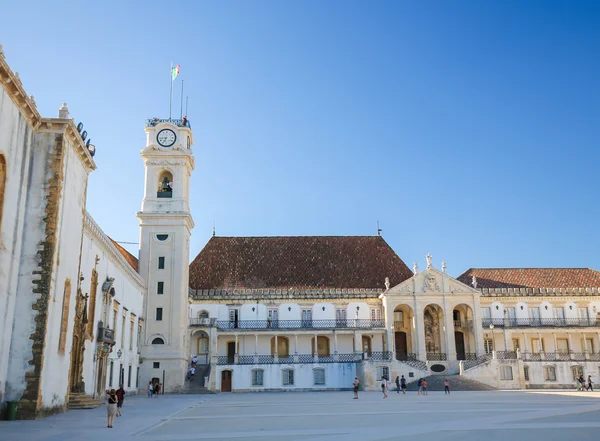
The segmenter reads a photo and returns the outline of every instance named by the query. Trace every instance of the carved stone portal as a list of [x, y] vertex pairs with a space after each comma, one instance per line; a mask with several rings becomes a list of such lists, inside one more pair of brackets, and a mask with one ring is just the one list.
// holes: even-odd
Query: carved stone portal
[[440, 340], [440, 335], [439, 316], [437, 311], [432, 307], [430, 306], [425, 309], [424, 314], [425, 343], [427, 353], [428, 352], [441, 352]]
[[85, 384], [83, 380], [83, 366], [87, 325], [88, 321], [87, 316], [87, 303], [88, 295], [83, 295], [80, 289], [78, 289], [76, 303], [75, 321], [73, 331], [73, 341], [71, 353], [70, 382], [70, 389], [72, 393], [85, 393]]

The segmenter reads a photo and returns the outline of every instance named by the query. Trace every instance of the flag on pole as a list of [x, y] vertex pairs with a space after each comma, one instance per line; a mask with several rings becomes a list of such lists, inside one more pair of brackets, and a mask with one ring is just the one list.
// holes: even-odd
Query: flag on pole
[[179, 73], [180, 69], [180, 65], [176, 65], [172, 67], [171, 72], [172, 81], [174, 81], [177, 77]]

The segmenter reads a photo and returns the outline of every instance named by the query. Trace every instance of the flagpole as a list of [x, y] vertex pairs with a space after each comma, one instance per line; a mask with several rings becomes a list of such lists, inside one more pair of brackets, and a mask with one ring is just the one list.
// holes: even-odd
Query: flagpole
[[172, 104], [172, 95], [173, 83], [172, 76], [173, 68], [173, 64], [171, 61], [170, 78], [170, 101], [169, 120], [171, 120]]
[[188, 98], [186, 95], [186, 117], [188, 113]]
[[182, 79], [181, 96], [181, 102], [180, 115], [180, 119], [184, 118], [183, 117], [183, 87], [184, 89], [183, 79]]

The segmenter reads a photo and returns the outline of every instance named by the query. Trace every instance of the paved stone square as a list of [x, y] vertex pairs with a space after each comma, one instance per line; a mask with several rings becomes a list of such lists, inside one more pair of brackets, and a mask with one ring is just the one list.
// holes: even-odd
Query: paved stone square
[[489, 392], [454, 392], [449, 397], [440, 392], [432, 392], [427, 396], [417, 396], [414, 391], [405, 395], [390, 392], [388, 399], [383, 399], [381, 393], [361, 392], [359, 400], [352, 400], [352, 392], [278, 393], [253, 393], [183, 396], [162, 396], [157, 399], [129, 397], [123, 410], [124, 416], [115, 420], [113, 429], [106, 428], [106, 408], [74, 411], [37, 421], [0, 422], [0, 441], [105, 440], [114, 437], [144, 441], [188, 440], [219, 441], [229, 440], [292, 441], [298, 440], [323, 441], [386, 441], [419, 439], [429, 441], [463, 441], [508, 439], [512, 441], [597, 440], [600, 435], [600, 392], [584, 393], [561, 391], [519, 391], [511, 392], [493, 391]]

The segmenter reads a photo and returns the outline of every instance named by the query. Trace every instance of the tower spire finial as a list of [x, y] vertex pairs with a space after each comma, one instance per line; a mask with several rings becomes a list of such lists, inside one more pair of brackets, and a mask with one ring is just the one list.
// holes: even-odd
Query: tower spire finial
[[216, 235], [216, 228], [214, 220], [213, 223], [213, 231], [212, 236], [215, 237]]
[[377, 235], [380, 236], [381, 236], [382, 229], [380, 227], [378, 219], [377, 222]]

